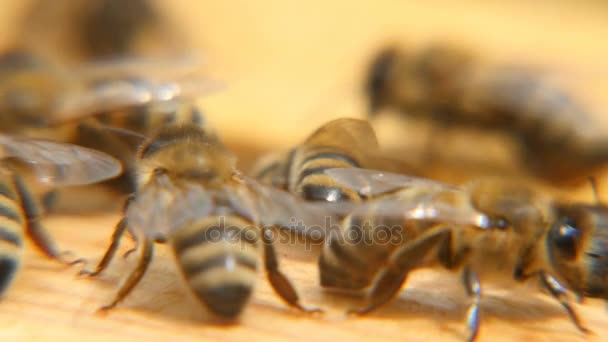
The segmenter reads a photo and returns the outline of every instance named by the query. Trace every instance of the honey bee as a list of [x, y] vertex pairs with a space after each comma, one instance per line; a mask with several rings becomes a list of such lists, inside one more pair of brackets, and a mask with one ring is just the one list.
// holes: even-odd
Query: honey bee
[[183, 37], [152, 0], [143, 0], [124, 1], [118, 0], [98, 0], [82, 2], [60, 0], [51, 2], [43, 1], [36, 1], [27, 9], [16, 37], [17, 43], [31, 50], [53, 57], [59, 56], [63, 61], [92, 61], [125, 56], [167, 54], [182, 49]]
[[269, 186], [265, 186], [241, 175], [235, 168], [236, 159], [215, 134], [208, 134], [204, 129], [194, 125], [167, 125], [143, 142], [137, 153], [137, 190], [125, 207], [125, 215], [116, 226], [111, 245], [93, 272], [84, 270], [84, 274], [96, 275], [105, 269], [114, 255], [123, 234], [128, 231], [140, 240], [141, 256], [137, 265], [111, 303], [102, 308], [107, 309], [114, 307], [133, 289], [143, 276], [153, 256], [153, 242], [168, 242], [187, 283], [198, 299], [213, 313], [225, 319], [234, 319], [239, 315], [250, 297], [255, 282], [259, 247], [264, 251], [264, 264], [269, 282], [277, 294], [289, 305], [306, 312], [320, 311], [301, 306], [297, 293], [286, 276], [280, 271], [269, 226], [292, 224], [295, 217], [306, 225], [323, 226], [326, 212], [324, 207], [308, 204], [285, 192]]
[[495, 180], [481, 180], [459, 187], [413, 177], [377, 171], [350, 168], [326, 170], [326, 174], [344, 186], [375, 198], [360, 205], [344, 221], [340, 229], [333, 230], [319, 260], [321, 285], [326, 288], [355, 291], [368, 290], [369, 305], [352, 313], [363, 315], [375, 310], [395, 297], [403, 286], [410, 272], [417, 269], [437, 266], [460, 272], [466, 292], [472, 300], [467, 313], [468, 340], [474, 340], [478, 334], [482, 281], [493, 280], [505, 284], [514, 280], [520, 282], [537, 277], [553, 297], [560, 302], [577, 328], [584, 332], [588, 331], [582, 324], [568, 298], [567, 288], [576, 293], [579, 298], [590, 297], [608, 298], [608, 250], [606, 246], [608, 208], [599, 204], [593, 205], [555, 201], [525, 185]]
[[3, 163], [0, 171], [0, 295], [4, 294], [11, 284], [20, 267], [25, 236], [29, 237], [45, 255], [64, 263], [71, 263], [58, 248], [40, 221], [43, 214], [38, 201], [32, 194], [22, 177], [16, 162], [23, 162], [31, 167], [41, 182], [53, 185], [76, 185], [93, 183], [118, 175], [122, 167], [117, 160], [100, 152], [76, 146], [43, 140], [37, 140], [14, 136], [0, 135], [0, 157]]
[[[362, 195], [333, 181], [324, 171], [333, 168], [370, 168], [389, 165], [380, 153], [380, 149], [374, 129], [367, 120], [363, 120], [351, 118], [341, 118], [329, 122], [323, 125], [314, 132], [301, 144], [287, 152], [273, 153], [260, 158], [251, 171], [253, 177], [266, 184], [270, 184], [285, 189], [294, 194], [310, 201], [325, 201], [332, 202], [345, 200], [352, 201], [360, 201]], [[391, 160], [392, 164], [397, 164], [398, 160]]]
[[373, 59], [367, 75], [365, 90], [369, 106], [369, 114], [372, 118], [382, 109], [396, 110], [405, 116], [428, 119], [436, 128], [473, 128], [485, 131], [501, 132], [512, 138], [517, 148], [517, 153], [525, 167], [542, 179], [555, 183], [575, 183], [585, 179], [592, 172], [605, 165], [608, 160], [608, 151], [606, 141], [594, 132], [596, 125], [586, 103], [570, 89], [560, 85], [543, 73], [521, 65], [490, 66], [482, 61], [470, 51], [453, 45], [435, 43], [417, 52], [408, 52], [394, 46], [383, 50]]
[[212, 81], [194, 75], [199, 65], [195, 60], [178, 60], [167, 62], [138, 59], [119, 59], [102, 63], [94, 63], [71, 72], [61, 67], [48, 62], [36, 55], [19, 50], [12, 50], [0, 56], [0, 120], [0, 131], [38, 138], [51, 139], [83, 146], [105, 152], [119, 159], [125, 167], [125, 173], [120, 177], [109, 182], [119, 191], [129, 193], [134, 189], [132, 168], [133, 154], [133, 141], [110, 133], [102, 127], [109, 126], [125, 129], [143, 134], [150, 134], [162, 125], [183, 122], [189, 122], [201, 126], [205, 125], [205, 117], [194, 101], [195, 96], [202, 95], [215, 88]]

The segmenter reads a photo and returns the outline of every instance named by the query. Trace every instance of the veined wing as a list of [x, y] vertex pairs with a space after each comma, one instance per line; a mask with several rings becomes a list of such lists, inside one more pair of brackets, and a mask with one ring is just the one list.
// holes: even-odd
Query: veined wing
[[354, 207], [348, 203], [339, 204], [327, 202], [310, 202], [299, 198], [288, 192], [269, 186], [261, 184], [254, 180], [246, 178], [243, 185], [227, 192], [232, 206], [241, 214], [248, 217], [254, 222], [266, 226], [276, 226], [316, 240], [322, 240], [329, 229], [336, 228], [340, 221], [340, 217], [349, 213]]
[[224, 84], [201, 74], [199, 61], [190, 57], [176, 60], [152, 60], [128, 58], [93, 64], [78, 71], [65, 92], [59, 97], [51, 121], [59, 122], [76, 119], [103, 111], [115, 109], [127, 106], [142, 105], [157, 102], [163, 102], [197, 98], [222, 88]]
[[455, 191], [461, 190], [459, 187], [445, 183], [435, 181], [428, 179], [375, 170], [371, 170], [359, 168], [335, 168], [324, 171], [337, 182], [356, 191], [365, 196], [373, 196], [386, 193], [391, 192], [405, 188], [420, 187], [441, 189]]
[[1, 147], [0, 158], [16, 158], [30, 165], [41, 182], [57, 185], [81, 185], [95, 183], [119, 175], [123, 169], [120, 162], [107, 154], [94, 150], [70, 144], [14, 136], [0, 135], [0, 143]]

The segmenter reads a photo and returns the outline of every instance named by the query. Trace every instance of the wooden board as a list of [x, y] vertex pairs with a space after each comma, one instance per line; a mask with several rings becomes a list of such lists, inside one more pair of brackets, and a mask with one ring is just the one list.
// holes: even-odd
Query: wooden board
[[[216, 323], [185, 286], [170, 251], [160, 245], [150, 269], [141, 283], [125, 301], [113, 311], [103, 314], [95, 312], [99, 307], [111, 300], [120, 282], [135, 263], [134, 255], [125, 260], [117, 258], [108, 271], [95, 280], [76, 276], [79, 267], [67, 268], [46, 259], [30, 245], [25, 256], [25, 267], [2, 303], [0, 314], [0, 340], [74, 341], [91, 340], [175, 340], [180, 341], [209, 339], [227, 341], [252, 340], [313, 340], [328, 341], [343, 340], [358, 341], [398, 339], [412, 341], [424, 340], [461, 341], [465, 338], [464, 318], [467, 301], [456, 274], [428, 271], [415, 272], [399, 298], [374, 314], [361, 318], [345, 316], [344, 310], [365, 304], [361, 299], [328, 293], [318, 289], [315, 261], [306, 260], [304, 250], [282, 251], [281, 265], [297, 287], [305, 305], [323, 307], [327, 312], [322, 315], [306, 315], [285, 306], [273, 292], [261, 273], [252, 301], [237, 324], [229, 326]], [[482, 321], [481, 341], [536, 340], [558, 341], [599, 340], [608, 335], [608, 318], [601, 301], [589, 301], [584, 305], [575, 305], [586, 325], [594, 331], [594, 335], [585, 336], [576, 330], [557, 303], [531, 286], [506, 290], [498, 284], [486, 284], [481, 312]], [[106, 246], [113, 226], [119, 217], [113, 215], [85, 217], [57, 217], [48, 220], [48, 225], [64, 247], [78, 254], [96, 261]], [[126, 250], [133, 244], [125, 238], [122, 250]]]
[[[362, 116], [363, 107], [359, 91], [363, 68], [374, 49], [387, 41], [397, 40], [415, 44], [437, 38], [450, 38], [478, 45], [492, 57], [505, 60], [516, 59], [579, 68], [591, 74], [602, 75], [608, 55], [606, 46], [608, 9], [602, 1], [590, 1], [584, 6], [569, 1], [507, 2], [496, 1], [476, 2], [428, 1], [423, 3], [388, 1], [285, 1], [281, 0], [205, 2], [175, 0], [166, 10], [183, 25], [194, 47], [204, 50], [212, 71], [230, 85], [226, 91], [203, 101], [211, 121], [233, 146], [246, 146], [242, 154], [249, 161], [254, 159], [253, 151], [282, 148], [301, 140], [322, 122], [341, 116]], [[432, 271], [415, 272], [399, 298], [381, 310], [364, 318], [346, 317], [344, 311], [364, 304], [360, 299], [329, 294], [319, 289], [314, 261], [282, 258], [282, 267], [294, 282], [306, 304], [325, 308], [328, 312], [321, 316], [304, 315], [284, 306], [261, 275], [252, 301], [237, 324], [229, 326], [215, 324], [185, 286], [168, 250], [161, 245], [149, 273], [127, 300], [112, 312], [104, 315], [96, 313], [96, 309], [110, 300], [121, 281], [134, 264], [133, 256], [125, 261], [118, 259], [100, 279], [77, 278], [78, 267], [72, 269], [53, 263], [28, 246], [23, 269], [14, 286], [0, 304], [0, 340], [72, 341], [95, 340], [227, 340], [353, 340], [462, 341], [465, 337], [464, 315], [468, 304], [456, 275]], [[608, 338], [608, 315], [601, 301], [591, 300], [576, 307], [593, 334], [585, 336], [574, 328], [559, 305], [532, 286], [506, 290], [499, 284], [484, 284], [480, 341], [545, 340], [549, 341], [602, 340]], [[118, 219], [117, 213], [100, 216], [63, 216], [49, 218], [48, 224], [62, 246], [94, 261], [100, 256]], [[3, 2], [0, 14], [0, 44], [10, 45], [9, 33], [16, 22], [16, 10], [22, 8], [24, 2]]]

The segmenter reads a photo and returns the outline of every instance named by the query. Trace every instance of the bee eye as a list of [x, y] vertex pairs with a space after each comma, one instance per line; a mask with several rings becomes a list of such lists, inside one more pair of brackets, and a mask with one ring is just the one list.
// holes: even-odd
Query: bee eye
[[564, 258], [573, 259], [576, 257], [576, 248], [578, 239], [580, 235], [580, 231], [573, 225], [568, 222], [564, 222], [557, 228], [556, 234], [554, 238], [554, 242], [556, 246]]

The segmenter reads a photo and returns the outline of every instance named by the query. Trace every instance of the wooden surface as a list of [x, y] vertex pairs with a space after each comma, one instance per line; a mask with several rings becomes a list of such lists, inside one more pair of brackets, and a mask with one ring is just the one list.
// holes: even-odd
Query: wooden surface
[[[253, 151], [283, 148], [299, 141], [322, 122], [338, 116], [361, 116], [363, 106], [358, 91], [362, 68], [375, 48], [388, 41], [400, 40], [415, 44], [434, 38], [451, 38], [482, 46], [492, 58], [508, 60], [515, 59], [583, 69], [596, 76], [606, 72], [608, 25], [608, 8], [600, 1], [589, 1], [583, 8], [570, 1], [504, 2], [495, 1], [471, 2], [430, 1], [424, 3], [380, 1], [246, 1], [201, 2], [179, 0], [167, 11], [183, 25], [194, 46], [204, 50], [213, 74], [225, 79], [229, 87], [222, 93], [203, 100], [210, 120], [233, 146], [238, 146], [244, 161], [253, 159]], [[282, 267], [294, 282], [306, 304], [326, 308], [324, 316], [307, 316], [288, 308], [274, 295], [262, 275], [254, 295], [239, 324], [228, 326], [215, 324], [185, 287], [168, 250], [160, 246], [151, 268], [142, 282], [122, 305], [106, 315], [96, 314], [96, 309], [110, 300], [127, 271], [134, 267], [134, 258], [116, 260], [107, 273], [97, 279], [85, 279], [75, 276], [79, 268], [67, 268], [46, 259], [28, 245], [24, 267], [13, 287], [0, 304], [0, 340], [53, 340], [72, 341], [117, 339], [122, 340], [287, 340], [431, 340], [460, 341], [465, 338], [464, 316], [467, 302], [456, 275], [432, 271], [415, 272], [398, 299], [365, 319], [344, 316], [345, 309], [364, 304], [360, 299], [328, 294], [319, 289], [314, 261], [282, 258]], [[593, 299], [576, 306], [593, 335], [584, 336], [573, 327], [558, 304], [531, 286], [505, 290], [500, 284], [484, 284], [480, 341], [543, 340], [551, 341], [604, 340], [608, 338], [608, 316], [602, 302]], [[101, 216], [49, 216], [47, 223], [61, 245], [84, 257], [97, 259], [105, 247], [118, 216], [109, 214]], [[16, 20], [15, 13], [23, 3], [3, 1], [0, 13], [0, 32], [9, 32]], [[0, 44], [9, 45], [10, 35], [0, 36]]]
[[[307, 340], [334, 341], [340, 339], [355, 341], [380, 340], [433, 340], [460, 341], [465, 338], [464, 316], [467, 302], [456, 275], [425, 271], [416, 272], [399, 298], [376, 313], [363, 319], [344, 316], [345, 309], [362, 305], [362, 300], [325, 293], [317, 287], [317, 274], [314, 263], [296, 255], [282, 258], [282, 267], [295, 283], [306, 305], [324, 307], [327, 311], [323, 316], [309, 316], [286, 307], [272, 291], [261, 274], [252, 300], [238, 324], [227, 326], [216, 324], [186, 288], [176, 268], [170, 251], [161, 246], [147, 275], [125, 302], [107, 314], [95, 313], [98, 308], [112, 299], [118, 285], [126, 272], [134, 266], [135, 257], [124, 260], [118, 258], [108, 271], [96, 280], [76, 277], [77, 270], [59, 266], [28, 247], [23, 271], [3, 302], [0, 314], [0, 337], [4, 342], [8, 339], [81, 341], [114, 338], [121, 340], [204, 340], [210, 338], [229, 341], [248, 340]], [[568, 321], [561, 307], [549, 297], [528, 286], [514, 289], [504, 289], [498, 284], [486, 284], [481, 312], [482, 318], [481, 341], [534, 340], [561, 341], [585, 340], [584, 336]], [[105, 246], [117, 217], [110, 215], [94, 217], [58, 217], [47, 220], [50, 227], [64, 247], [86, 257], [96, 258]], [[597, 301], [590, 301], [584, 305], [576, 305], [586, 324], [596, 333], [588, 340], [600, 340], [608, 336], [607, 317], [603, 304]], [[129, 248], [130, 242], [125, 240], [123, 251]]]

